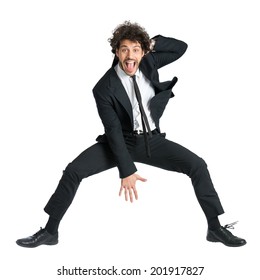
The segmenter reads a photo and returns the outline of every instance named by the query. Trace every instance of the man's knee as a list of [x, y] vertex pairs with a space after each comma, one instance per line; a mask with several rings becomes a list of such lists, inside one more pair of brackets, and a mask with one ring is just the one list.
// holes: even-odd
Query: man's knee
[[74, 182], [79, 184], [82, 180], [81, 175], [80, 177], [80, 173], [75, 166], [71, 163], [69, 163], [63, 172], [63, 176], [67, 178], [67, 180], [69, 180], [74, 181]]
[[199, 157], [198, 156], [197, 162], [197, 166], [203, 168], [207, 168], [207, 164], [203, 158]]
[[191, 165], [191, 169], [190, 176], [191, 176], [196, 173], [200, 171], [201, 170], [207, 169], [207, 165], [204, 159], [200, 157], [196, 156], [193, 160]]

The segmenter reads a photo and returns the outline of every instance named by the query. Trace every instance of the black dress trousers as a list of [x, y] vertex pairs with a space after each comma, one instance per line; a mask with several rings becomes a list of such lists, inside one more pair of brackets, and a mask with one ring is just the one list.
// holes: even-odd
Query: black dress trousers
[[[205, 161], [192, 152], [180, 145], [166, 139], [164, 133], [158, 133], [152, 137], [149, 141], [151, 152], [151, 158], [147, 157], [146, 149], [142, 135], [131, 135], [125, 136], [125, 141], [129, 152], [134, 162], [138, 162], [171, 171], [179, 172], [185, 174], [190, 177], [198, 201], [203, 211], [208, 219], [212, 218], [224, 213], [222, 206], [209, 174]], [[109, 169], [115, 167], [116, 163], [114, 159], [108, 143], [96, 143], [83, 152], [67, 166], [59, 183], [54, 193], [51, 197], [44, 209], [50, 216], [56, 219], [61, 220], [73, 200], [82, 179]]]

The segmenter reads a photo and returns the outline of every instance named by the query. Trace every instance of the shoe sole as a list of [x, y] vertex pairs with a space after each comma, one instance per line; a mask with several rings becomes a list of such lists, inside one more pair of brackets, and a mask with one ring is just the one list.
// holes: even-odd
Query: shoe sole
[[58, 244], [58, 240], [54, 240], [56, 241], [47, 242], [40, 244], [36, 246], [25, 245], [16, 241], [16, 244], [22, 247], [27, 248], [34, 248], [38, 247], [42, 245], [53, 246], [51, 245], [56, 245]]
[[215, 237], [208, 236], [206, 237], [207, 241], [215, 243], [221, 243], [225, 245], [225, 246], [232, 247], [240, 247], [246, 245], [246, 242], [242, 244], [226, 244], [223, 242], [214, 238]]

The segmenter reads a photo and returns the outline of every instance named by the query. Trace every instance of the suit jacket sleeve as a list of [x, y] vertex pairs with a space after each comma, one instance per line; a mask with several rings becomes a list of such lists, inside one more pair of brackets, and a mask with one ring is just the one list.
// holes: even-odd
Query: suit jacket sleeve
[[126, 146], [124, 138], [120, 121], [117, 114], [114, 109], [112, 102], [109, 97], [109, 92], [105, 92], [105, 88], [104, 90], [98, 89], [100, 90], [94, 88], [93, 91], [97, 106], [98, 112], [104, 126], [106, 136], [109, 145], [113, 154], [119, 170], [119, 174], [120, 178], [124, 178], [136, 172], [137, 170], [135, 165], [130, 155]]
[[153, 51], [149, 54], [153, 54], [154, 60], [156, 64], [156, 68], [158, 69], [180, 58], [185, 52], [188, 46], [185, 42], [173, 38], [165, 37], [161, 35], [158, 35], [153, 38], [156, 42]]

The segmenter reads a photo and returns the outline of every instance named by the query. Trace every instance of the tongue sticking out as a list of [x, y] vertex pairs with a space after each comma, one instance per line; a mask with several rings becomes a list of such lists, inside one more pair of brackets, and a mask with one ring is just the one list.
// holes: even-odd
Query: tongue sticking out
[[125, 63], [127, 71], [130, 72], [132, 72], [134, 70], [135, 66], [135, 62], [134, 62], [130, 61], [132, 62], [127, 62]]

